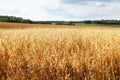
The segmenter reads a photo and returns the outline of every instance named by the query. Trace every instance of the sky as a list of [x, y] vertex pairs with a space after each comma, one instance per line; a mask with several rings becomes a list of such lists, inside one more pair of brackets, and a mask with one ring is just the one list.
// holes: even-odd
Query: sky
[[0, 0], [0, 15], [4, 15], [15, 16], [22, 17], [27, 19], [36, 20], [40, 20], [42, 21], [47, 20], [54, 21], [52, 20], [72, 21], [89, 20], [93, 20], [110, 19], [115, 19], [120, 20], [120, 0]]

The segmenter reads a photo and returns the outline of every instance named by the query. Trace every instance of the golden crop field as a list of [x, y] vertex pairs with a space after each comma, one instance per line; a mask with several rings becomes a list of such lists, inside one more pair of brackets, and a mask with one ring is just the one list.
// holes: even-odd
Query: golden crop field
[[4, 23], [0, 23], [0, 80], [120, 80], [120, 29], [118, 28], [102, 27], [84, 27], [66, 26], [60, 25], [62, 26], [54, 25], [42, 25], [28, 24]]

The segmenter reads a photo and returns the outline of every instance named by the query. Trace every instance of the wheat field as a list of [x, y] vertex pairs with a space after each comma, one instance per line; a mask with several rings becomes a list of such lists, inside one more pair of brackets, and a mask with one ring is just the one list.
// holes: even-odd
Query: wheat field
[[[57, 27], [57, 25], [29, 25], [31, 24], [25, 25], [23, 26], [28, 28], [16, 28], [24, 25], [22, 24], [13, 24], [1, 23], [0, 26], [0, 76], [0, 80], [120, 80], [120, 29], [118, 28], [106, 28], [100, 27], [94, 28], [96, 27], [91, 28], [85, 27], [74, 27], [76, 28], [69, 26], [60, 26], [57, 28], [53, 27], [51, 26], [55, 26]], [[9, 27], [10, 26], [14, 25], [14, 29]], [[30, 28], [29, 27], [29, 26], [35, 26]]]

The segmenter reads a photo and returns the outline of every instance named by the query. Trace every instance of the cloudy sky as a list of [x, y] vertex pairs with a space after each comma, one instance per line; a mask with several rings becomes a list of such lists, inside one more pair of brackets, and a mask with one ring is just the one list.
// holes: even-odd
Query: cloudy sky
[[0, 0], [0, 15], [4, 15], [17, 16], [33, 20], [67, 20], [71, 21], [76, 20], [86, 20], [90, 19], [94, 20], [99, 19], [120, 19], [120, 0]]

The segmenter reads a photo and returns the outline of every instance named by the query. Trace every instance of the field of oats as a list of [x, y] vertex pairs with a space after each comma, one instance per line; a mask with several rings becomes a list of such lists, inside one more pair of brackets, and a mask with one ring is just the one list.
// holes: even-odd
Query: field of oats
[[82, 27], [68, 26], [48, 25], [44, 25], [26, 24], [0, 23], [0, 80], [120, 80], [120, 28], [100, 27]]

